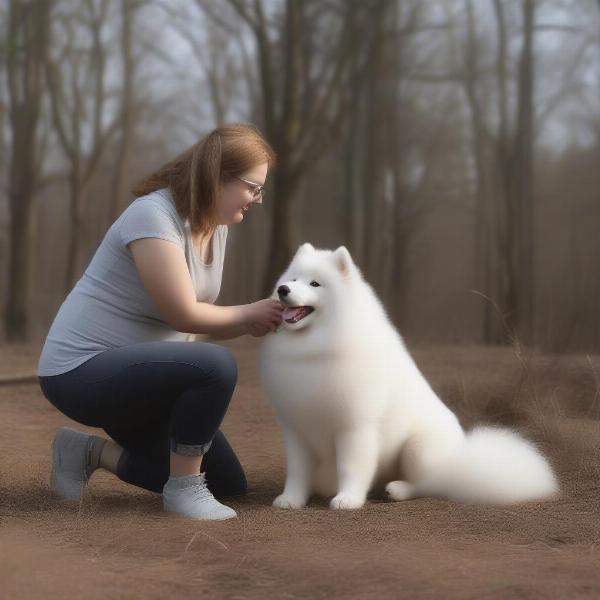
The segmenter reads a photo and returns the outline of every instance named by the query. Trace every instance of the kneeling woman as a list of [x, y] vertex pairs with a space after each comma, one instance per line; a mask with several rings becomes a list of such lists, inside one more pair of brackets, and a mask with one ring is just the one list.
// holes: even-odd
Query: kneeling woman
[[252, 126], [230, 125], [217, 128], [189, 149], [140, 183], [133, 191], [136, 198], [113, 223], [82, 276], [61, 306], [46, 337], [36, 372], [45, 397], [65, 415], [82, 424], [104, 429], [109, 439], [61, 427], [52, 443], [51, 489], [63, 499], [79, 502], [84, 486], [96, 468], [105, 468], [126, 482], [162, 494], [164, 510], [197, 519], [225, 519], [237, 516], [235, 512], [213, 497], [245, 494], [246, 480], [240, 463], [220, 428], [237, 380], [237, 366], [230, 352], [218, 344], [187, 341], [190, 334], [205, 333], [213, 340], [234, 338], [249, 333], [257, 338], [277, 329], [281, 321], [282, 306], [271, 298], [239, 306], [214, 306], [220, 288], [228, 225], [240, 223], [253, 203], [261, 203], [267, 173], [275, 158], [272, 149]]

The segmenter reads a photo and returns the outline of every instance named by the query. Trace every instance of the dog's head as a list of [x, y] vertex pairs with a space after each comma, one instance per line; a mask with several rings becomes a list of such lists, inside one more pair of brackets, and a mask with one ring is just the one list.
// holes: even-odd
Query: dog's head
[[304, 330], [315, 322], [339, 310], [352, 277], [356, 276], [357, 270], [347, 249], [343, 245], [335, 250], [316, 250], [309, 242], [300, 246], [286, 271], [279, 279], [272, 294], [285, 305], [282, 326], [289, 331]]

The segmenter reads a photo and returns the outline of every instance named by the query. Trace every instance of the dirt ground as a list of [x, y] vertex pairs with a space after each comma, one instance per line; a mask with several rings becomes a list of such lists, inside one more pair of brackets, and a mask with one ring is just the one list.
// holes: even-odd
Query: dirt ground
[[[371, 502], [361, 511], [331, 512], [323, 499], [300, 511], [283, 511], [270, 507], [284, 480], [284, 454], [278, 425], [260, 387], [256, 366], [256, 340], [244, 338], [226, 343], [239, 360], [239, 382], [223, 427], [246, 470], [250, 487], [248, 496], [228, 501], [240, 517], [226, 522], [197, 522], [164, 515], [160, 496], [125, 484], [102, 470], [95, 473], [80, 506], [65, 506], [48, 494], [49, 449], [55, 429], [65, 424], [93, 431], [69, 421], [45, 400], [37, 384], [0, 386], [0, 598], [278, 598], [430, 598], [435, 599], [600, 598], [600, 356], [520, 356], [511, 348], [447, 347], [414, 349], [415, 358], [436, 389], [469, 428], [475, 421], [513, 425], [541, 444], [558, 472], [563, 493], [552, 501], [497, 507], [474, 506], [433, 499], [418, 499], [401, 503]], [[0, 375], [34, 370], [40, 348], [35, 344], [0, 347]]]

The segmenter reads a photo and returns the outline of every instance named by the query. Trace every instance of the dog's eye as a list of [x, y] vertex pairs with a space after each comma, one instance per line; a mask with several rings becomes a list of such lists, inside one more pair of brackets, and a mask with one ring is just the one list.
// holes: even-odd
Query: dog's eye
[[311, 281], [310, 285], [314, 287], [320, 287], [320, 284], [319, 283], [315, 281]]

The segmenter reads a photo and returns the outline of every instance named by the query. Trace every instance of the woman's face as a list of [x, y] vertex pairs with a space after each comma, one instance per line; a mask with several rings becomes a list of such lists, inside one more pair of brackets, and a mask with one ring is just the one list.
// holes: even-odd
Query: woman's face
[[259, 186], [264, 186], [266, 180], [269, 163], [265, 162], [241, 174], [238, 179], [233, 179], [221, 185], [221, 191], [217, 207], [219, 219], [219, 224], [223, 224], [228, 225], [240, 223], [244, 218], [245, 213], [256, 203], [262, 203], [262, 195], [255, 195]]

